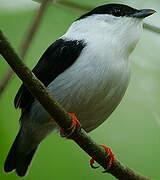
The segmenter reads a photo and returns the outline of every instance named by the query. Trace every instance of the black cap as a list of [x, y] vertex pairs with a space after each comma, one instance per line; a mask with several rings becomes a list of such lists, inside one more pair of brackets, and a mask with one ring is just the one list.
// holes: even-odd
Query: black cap
[[121, 16], [140, 18], [144, 18], [156, 12], [155, 10], [150, 9], [146, 9], [138, 10], [129, 6], [122, 4], [116, 4], [112, 3], [114, 4], [108, 4], [97, 7], [89, 12], [83, 15], [79, 18], [78, 19], [78, 20], [88, 17], [86, 16], [90, 16], [94, 14], [110, 14], [117, 17], [121, 17]]

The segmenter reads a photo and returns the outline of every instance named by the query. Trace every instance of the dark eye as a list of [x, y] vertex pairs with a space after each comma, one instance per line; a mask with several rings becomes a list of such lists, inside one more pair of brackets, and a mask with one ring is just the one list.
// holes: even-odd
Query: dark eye
[[114, 9], [112, 13], [113, 15], [119, 17], [117, 16], [121, 16], [121, 10], [119, 9]]

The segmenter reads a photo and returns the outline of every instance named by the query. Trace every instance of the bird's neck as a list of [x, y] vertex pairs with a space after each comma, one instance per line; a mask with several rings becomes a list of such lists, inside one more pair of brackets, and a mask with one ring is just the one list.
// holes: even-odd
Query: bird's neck
[[[70, 40], [83, 40], [88, 43], [93, 44], [94, 44], [99, 51], [108, 53], [112, 56], [115, 56], [120, 57], [124, 59], [128, 59], [129, 56], [134, 49], [139, 39], [141, 31], [141, 27], [137, 29], [140, 29], [138, 33], [134, 33], [134, 29], [133, 28], [129, 30], [127, 28], [128, 26], [122, 30], [118, 28], [114, 29], [108, 25], [104, 22], [96, 21], [98, 22], [92, 21], [88, 21], [82, 20], [84, 21], [77, 21], [73, 23], [64, 36], [66, 38]], [[134, 34], [134, 36], [131, 35]]]

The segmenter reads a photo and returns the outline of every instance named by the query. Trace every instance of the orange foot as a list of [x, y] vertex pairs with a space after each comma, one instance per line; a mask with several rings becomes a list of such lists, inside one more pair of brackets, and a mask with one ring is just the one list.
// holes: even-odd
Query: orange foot
[[[101, 147], [103, 147], [106, 151], [106, 158], [108, 161], [108, 165], [107, 163], [108, 167], [107, 165], [108, 168], [111, 167], [112, 164], [116, 162], [116, 160], [112, 151], [110, 148], [105, 146], [106, 145], [101, 145]], [[95, 169], [96, 168], [98, 168], [98, 166], [95, 166], [93, 165], [95, 160], [92, 158], [91, 157], [90, 162], [91, 167]]]
[[71, 129], [72, 129], [70, 134], [66, 135], [62, 129], [61, 127], [60, 129], [60, 133], [61, 137], [66, 137], [69, 139], [71, 139], [67, 137], [70, 137], [71, 136], [77, 127], [77, 126], [80, 127], [81, 127], [81, 125], [76, 116], [74, 113], [69, 113], [69, 115], [72, 119]]

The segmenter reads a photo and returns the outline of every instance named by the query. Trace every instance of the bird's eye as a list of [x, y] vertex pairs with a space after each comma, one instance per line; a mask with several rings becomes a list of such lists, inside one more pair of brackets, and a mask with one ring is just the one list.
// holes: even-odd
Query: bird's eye
[[121, 10], [119, 9], [114, 9], [112, 13], [113, 15], [119, 17], [117, 16], [121, 16]]

